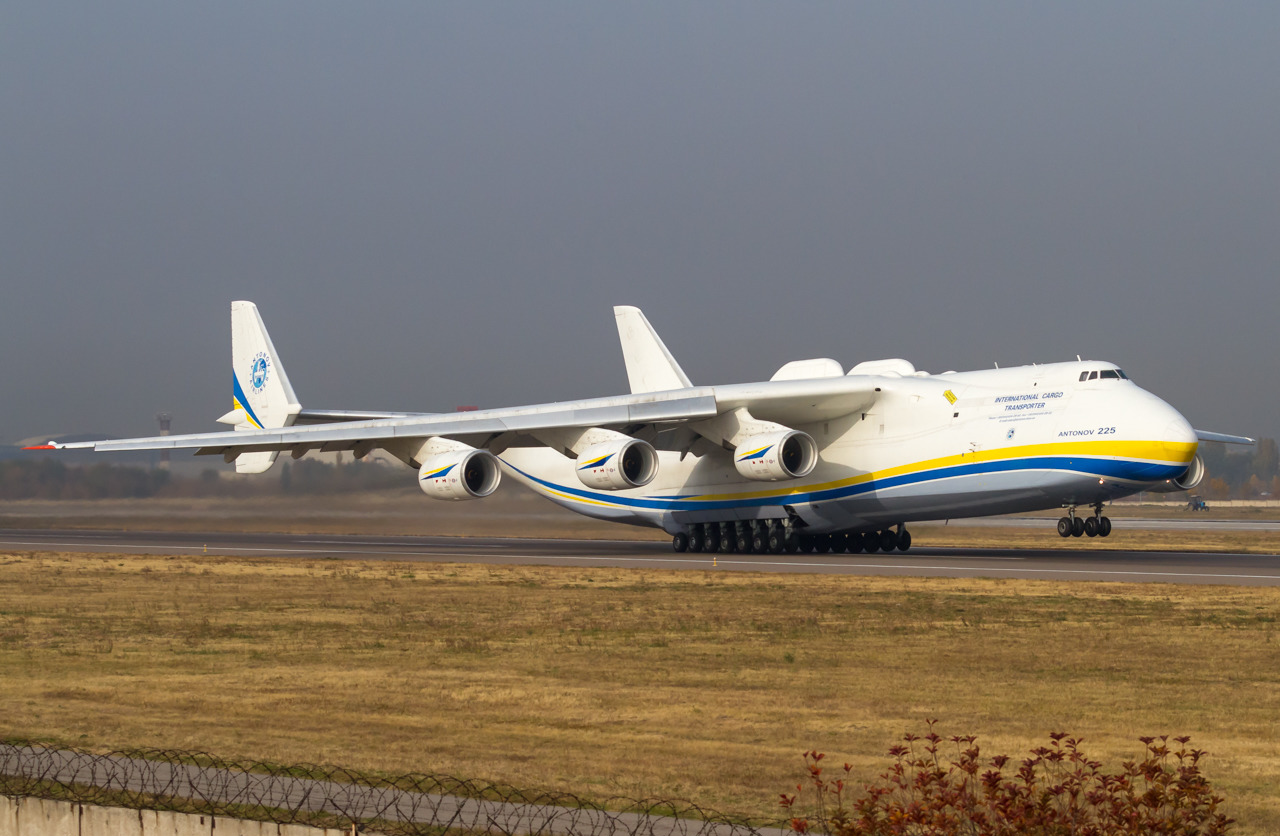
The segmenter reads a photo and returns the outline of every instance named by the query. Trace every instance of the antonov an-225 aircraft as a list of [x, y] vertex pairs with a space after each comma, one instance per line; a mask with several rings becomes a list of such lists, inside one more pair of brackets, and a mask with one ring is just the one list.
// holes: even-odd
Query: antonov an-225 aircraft
[[283, 450], [297, 458], [310, 451], [352, 451], [358, 459], [380, 447], [417, 470], [420, 489], [436, 500], [464, 500], [489, 496], [506, 473], [557, 504], [595, 518], [661, 528], [672, 535], [675, 551], [763, 552], [908, 550], [908, 522], [1066, 508], [1057, 526], [1060, 536], [1108, 536], [1112, 524], [1102, 511], [1108, 501], [1140, 491], [1190, 489], [1205, 473], [1196, 449], [1200, 440], [1248, 444], [1253, 439], [1196, 431], [1172, 406], [1134, 384], [1112, 363], [1083, 361], [931, 375], [898, 358], [858, 363], [848, 373], [832, 358], [788, 362], [768, 382], [694, 387], [639, 308], [614, 308], [631, 395], [455, 413], [385, 413], [302, 409], [254, 303], [232, 302], [233, 409], [218, 420], [235, 431], [50, 445], [46, 447], [124, 451], [194, 448], [197, 455], [220, 455], [243, 473], [265, 472]]

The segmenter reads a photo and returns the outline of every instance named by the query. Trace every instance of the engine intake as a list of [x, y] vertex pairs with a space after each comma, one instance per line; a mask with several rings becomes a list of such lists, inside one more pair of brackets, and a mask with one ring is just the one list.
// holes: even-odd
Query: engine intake
[[804, 477], [811, 473], [817, 463], [817, 447], [813, 437], [794, 429], [752, 436], [737, 447], [734, 454], [734, 461], [737, 471], [746, 478], [758, 481], [774, 481]]
[[582, 452], [577, 458], [575, 470], [580, 481], [588, 487], [609, 490], [618, 490], [646, 486], [657, 475], [658, 459], [655, 449], [648, 443], [642, 440], [625, 438], [593, 445]]
[[500, 483], [501, 471], [496, 457], [484, 450], [470, 449], [444, 453], [427, 459], [419, 469], [419, 486], [430, 498], [446, 500], [464, 500], [486, 497], [493, 493]]
[[1195, 489], [1203, 479], [1206, 471], [1202, 458], [1197, 454], [1193, 459], [1184, 473], [1179, 477], [1167, 480], [1149, 489], [1154, 492], [1174, 492]]

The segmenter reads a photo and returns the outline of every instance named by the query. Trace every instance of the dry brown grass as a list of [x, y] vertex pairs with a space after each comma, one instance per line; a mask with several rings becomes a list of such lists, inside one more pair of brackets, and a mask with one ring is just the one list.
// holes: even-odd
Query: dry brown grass
[[1139, 753], [1137, 734], [1187, 734], [1212, 753], [1206, 769], [1248, 834], [1279, 830], [1280, 593], [1278, 589], [977, 580], [884, 578], [297, 560], [0, 554], [0, 732], [92, 747], [173, 746], [280, 762], [319, 761], [392, 772], [432, 771], [604, 797], [613, 794], [681, 796], [718, 808], [774, 815], [773, 799], [799, 777], [799, 752], [816, 746], [854, 764], [864, 779], [886, 764], [882, 753], [902, 733], [938, 716], [947, 731], [978, 733], [988, 750], [1019, 754], [1054, 730], [1073, 731], [1113, 763]]

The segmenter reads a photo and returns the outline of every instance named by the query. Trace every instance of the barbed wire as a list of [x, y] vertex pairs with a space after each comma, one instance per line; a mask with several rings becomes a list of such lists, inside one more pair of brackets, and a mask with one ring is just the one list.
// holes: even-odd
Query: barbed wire
[[28, 740], [0, 743], [0, 795], [64, 800], [96, 805], [199, 813], [288, 824], [300, 823], [375, 831], [393, 836], [438, 836], [442, 829], [530, 836], [781, 836], [783, 821], [756, 824], [685, 801], [615, 797], [594, 801], [566, 792], [524, 791], [488, 783], [426, 773], [386, 777], [332, 766], [271, 764], [255, 761], [229, 761], [205, 753], [158, 749], [126, 750], [98, 754], [80, 749], [46, 747]]

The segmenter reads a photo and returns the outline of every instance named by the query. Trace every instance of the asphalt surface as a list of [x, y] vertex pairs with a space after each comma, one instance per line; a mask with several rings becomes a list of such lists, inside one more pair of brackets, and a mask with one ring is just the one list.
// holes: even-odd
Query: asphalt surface
[[1242, 585], [1280, 585], [1280, 555], [1221, 553], [1141, 552], [1106, 550], [1082, 551], [919, 548], [906, 553], [758, 555], [673, 553], [668, 543], [646, 542], [395, 536], [89, 531], [0, 530], [0, 550], [11, 552], [56, 552], [316, 558], [346, 560], [381, 560], [670, 569], [679, 570], [941, 577], [972, 577]]

